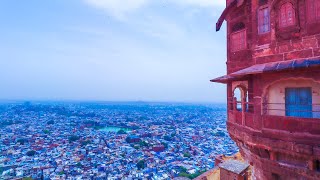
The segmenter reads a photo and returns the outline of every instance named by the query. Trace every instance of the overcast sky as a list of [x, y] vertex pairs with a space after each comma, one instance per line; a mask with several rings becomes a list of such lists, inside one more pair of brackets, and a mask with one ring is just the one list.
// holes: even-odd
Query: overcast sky
[[210, 83], [209, 80], [218, 76], [224, 75], [226, 71], [226, 37], [225, 27], [219, 32], [215, 33], [215, 24], [224, 7], [225, 0], [0, 0], [0, 100], [80, 100], [121, 101], [157, 101], [200, 102], [224, 102], [226, 95], [224, 85]]

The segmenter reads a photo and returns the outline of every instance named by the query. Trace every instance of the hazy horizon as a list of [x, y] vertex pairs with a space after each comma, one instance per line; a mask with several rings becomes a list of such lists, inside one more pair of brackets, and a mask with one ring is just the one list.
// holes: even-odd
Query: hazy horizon
[[6, 104], [9, 103], [20, 103], [18, 104], [27, 103], [44, 103], [42, 104], [51, 103], [84, 103], [103, 104], [103, 103], [110, 104], [125, 104], [129, 103], [137, 104], [141, 103], [142, 104], [186, 104], [205, 105], [205, 104], [212, 105], [217, 105], [221, 104], [226, 105], [226, 102], [204, 102], [198, 101], [200, 102], [192, 101], [167, 101], [129, 101], [131, 100], [125, 101], [118, 101], [98, 100], [31, 100], [25, 99], [27, 100], [19, 99], [0, 99], [0, 103]]
[[65, 0], [49, 1], [33, 0], [27, 1], [5, 0], [0, 2], [0, 16], [3, 26], [0, 30], [1, 34], [0, 55], [0, 100], [13, 101], [86, 101], [131, 102], [141, 101], [148, 102], [225, 103], [226, 96], [226, 86], [212, 83], [208, 80], [226, 74], [226, 33], [224, 25], [220, 32], [215, 33], [215, 24], [225, 6], [225, 1], [199, 0], [193, 0], [183, 1], [179, 0], [156, 2], [149, 0], [128, 0], [124, 1], [110, 0]]

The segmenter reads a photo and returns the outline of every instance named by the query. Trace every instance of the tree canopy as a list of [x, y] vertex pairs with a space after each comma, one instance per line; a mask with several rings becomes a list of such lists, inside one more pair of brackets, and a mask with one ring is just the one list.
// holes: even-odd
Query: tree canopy
[[25, 154], [28, 156], [34, 156], [36, 152], [37, 151], [32, 150], [30, 151], [29, 151]]
[[73, 142], [79, 140], [81, 138], [78, 136], [73, 135], [68, 138], [69, 140], [69, 142]]
[[121, 129], [116, 133], [119, 134], [127, 134], [125, 130]]
[[146, 168], [145, 167], [145, 161], [144, 160], [140, 160], [137, 164], [138, 171], [139, 170]]

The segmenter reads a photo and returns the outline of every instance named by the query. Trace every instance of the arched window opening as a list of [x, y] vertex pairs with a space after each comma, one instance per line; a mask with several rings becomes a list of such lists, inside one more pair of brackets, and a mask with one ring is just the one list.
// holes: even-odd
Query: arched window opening
[[280, 9], [280, 23], [279, 21], [280, 27], [286, 27], [290, 26], [295, 25], [296, 22], [295, 17], [295, 10], [292, 3], [286, 2], [288, 3], [283, 4]]
[[320, 21], [320, 1], [318, 0], [307, 0], [307, 14], [308, 20], [309, 22]]
[[248, 93], [244, 88], [239, 87], [235, 88], [233, 94], [235, 95], [233, 96], [235, 105], [234, 105], [236, 110], [241, 111], [245, 111], [245, 113], [248, 109]]
[[239, 87], [235, 89], [234, 92], [234, 100], [236, 104], [236, 108], [238, 111], [242, 111], [242, 102], [241, 102], [242, 100], [241, 91]]

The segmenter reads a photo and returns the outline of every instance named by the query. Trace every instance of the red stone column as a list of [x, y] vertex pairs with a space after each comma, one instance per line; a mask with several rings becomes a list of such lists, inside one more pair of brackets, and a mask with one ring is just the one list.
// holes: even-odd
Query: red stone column
[[313, 171], [315, 170], [314, 161], [313, 159], [312, 159], [308, 161], [308, 168]]
[[276, 152], [272, 151], [270, 151], [270, 160], [275, 161], [277, 160], [277, 156]]
[[242, 98], [241, 102], [242, 110], [242, 125], [245, 126], [245, 117], [246, 105], [244, 100]]
[[261, 130], [262, 126], [262, 116], [261, 118], [262, 112], [261, 110], [262, 106], [262, 101], [261, 97], [254, 97], [254, 118], [253, 123], [254, 121], [254, 127], [259, 130]]

